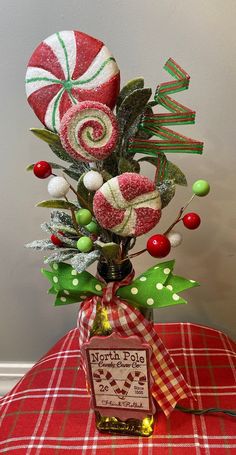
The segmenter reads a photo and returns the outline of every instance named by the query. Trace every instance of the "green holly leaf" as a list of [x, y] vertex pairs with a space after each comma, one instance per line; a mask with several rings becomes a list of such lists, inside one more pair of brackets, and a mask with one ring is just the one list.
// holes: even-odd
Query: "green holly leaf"
[[55, 208], [60, 209], [64, 209], [68, 210], [71, 209], [78, 210], [78, 207], [74, 204], [73, 203], [62, 200], [56, 199], [58, 200], [48, 200], [42, 201], [36, 204], [36, 207]]
[[138, 116], [143, 113], [144, 110], [150, 97], [152, 92], [150, 88], [141, 88], [143, 89], [138, 89], [134, 91], [125, 98], [118, 109], [117, 116], [119, 122], [121, 133], [128, 131], [131, 126]]
[[60, 144], [60, 140], [59, 135], [46, 129], [32, 128], [29, 130], [37, 137], [50, 145], [55, 144]]
[[141, 89], [144, 87], [144, 79], [140, 77], [140, 78], [133, 79], [127, 82], [127, 83], [122, 89], [117, 99], [116, 108], [116, 110], [117, 112], [124, 99], [134, 91], [134, 90]]
[[175, 185], [173, 181], [174, 180], [163, 180], [163, 181], [158, 183], [156, 187], [160, 195], [162, 204], [162, 209], [166, 207], [170, 202], [174, 196], [175, 194]]
[[181, 170], [180, 171], [179, 167], [170, 161], [168, 159], [167, 167], [167, 171], [168, 179], [173, 180], [175, 184], [177, 184], [183, 186], [187, 186], [187, 180], [185, 176]]

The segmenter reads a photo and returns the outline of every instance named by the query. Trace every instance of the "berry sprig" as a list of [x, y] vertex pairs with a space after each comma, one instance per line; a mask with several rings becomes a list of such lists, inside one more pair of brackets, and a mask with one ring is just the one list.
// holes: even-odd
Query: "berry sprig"
[[[93, 240], [96, 240], [99, 232], [98, 224], [92, 220], [93, 215], [90, 210], [86, 208], [82, 208], [76, 211], [71, 207], [70, 208], [73, 224], [79, 238], [77, 241], [77, 247], [80, 252], [90, 252], [93, 248]], [[45, 161], [39, 161], [33, 165], [33, 172], [36, 177], [41, 179], [45, 179], [53, 175], [48, 184], [48, 193], [54, 198], [60, 198], [64, 197], [68, 203], [67, 193], [71, 190], [77, 197], [78, 201], [85, 205], [84, 200], [81, 201], [81, 196], [64, 177], [53, 174], [51, 164]], [[91, 170], [84, 175], [83, 184], [88, 191], [95, 191], [101, 187], [103, 183], [103, 177], [97, 170]], [[50, 238], [53, 244], [58, 247], [64, 246], [64, 242], [53, 233]], [[82, 227], [87, 230], [90, 236], [83, 235], [79, 228]], [[59, 231], [57, 233], [63, 236], [63, 232]]]
[[[79, 192], [76, 191], [71, 184], [67, 181], [65, 177], [58, 176], [52, 172], [52, 168], [51, 164], [46, 161], [39, 161], [33, 165], [33, 172], [36, 177], [41, 179], [45, 179], [51, 176], [53, 176], [50, 180], [48, 186], [48, 192], [52, 197], [57, 198], [65, 197], [70, 189], [74, 194], [75, 194], [81, 206], [86, 207], [92, 211], [92, 208]], [[98, 190], [102, 186], [103, 182], [103, 178], [101, 174], [96, 170], [92, 170], [85, 173], [83, 177], [83, 183], [85, 187], [88, 191], [94, 192]]]
[[161, 258], [165, 257], [170, 253], [171, 247], [175, 247], [179, 246], [182, 242], [182, 236], [180, 233], [173, 231], [174, 226], [181, 221], [187, 229], [194, 230], [198, 228], [201, 222], [201, 218], [198, 214], [193, 212], [187, 213], [183, 216], [184, 212], [195, 196], [203, 197], [207, 195], [210, 190], [210, 186], [208, 182], [204, 180], [197, 180], [192, 187], [193, 194], [190, 199], [185, 206], [181, 208], [176, 219], [163, 234], [156, 234], [150, 237], [147, 242], [146, 248], [127, 257], [133, 258], [142, 254], [147, 251], [152, 256], [156, 258]]

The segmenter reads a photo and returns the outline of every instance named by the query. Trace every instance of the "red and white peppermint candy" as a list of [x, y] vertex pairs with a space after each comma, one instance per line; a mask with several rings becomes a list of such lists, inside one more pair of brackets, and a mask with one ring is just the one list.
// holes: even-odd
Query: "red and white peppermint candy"
[[102, 42], [88, 35], [78, 31], [62, 31], [52, 35], [43, 41], [34, 51], [29, 61], [26, 76], [26, 90], [28, 101], [37, 116], [44, 125], [49, 129], [56, 132], [59, 131], [60, 121], [65, 113], [71, 106], [79, 101], [92, 100], [100, 102], [113, 108], [119, 91], [120, 81], [119, 69], [114, 58], [110, 52]]
[[75, 159], [89, 162], [102, 160], [108, 157], [112, 152], [116, 145], [118, 137], [118, 124], [116, 118], [110, 109], [105, 105], [101, 103], [90, 101], [85, 101], [70, 108], [64, 116], [61, 122], [60, 133], [60, 138], [63, 146], [68, 153]]
[[95, 194], [93, 202], [93, 208], [96, 219], [102, 227], [122, 236], [139, 236], [151, 230], [158, 222], [161, 216], [161, 201], [159, 193], [155, 188], [154, 183], [144, 176], [134, 173], [125, 173], [107, 181]]

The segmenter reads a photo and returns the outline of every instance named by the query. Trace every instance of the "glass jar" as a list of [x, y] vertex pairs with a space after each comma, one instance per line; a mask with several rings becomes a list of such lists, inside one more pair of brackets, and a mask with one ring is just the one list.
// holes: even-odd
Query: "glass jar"
[[[154, 423], [154, 415], [146, 415], [145, 418], [139, 419], [132, 419], [122, 420], [113, 415], [113, 417], [101, 415], [99, 411], [95, 411], [96, 426], [99, 431], [104, 432], [132, 435], [141, 436], [149, 436], [153, 433]], [[107, 283], [113, 281], [120, 281], [126, 277], [132, 270], [132, 263], [128, 260], [118, 264], [112, 262], [108, 262], [104, 260], [100, 260], [98, 264], [98, 273]], [[90, 333], [90, 338], [94, 336], [109, 336], [112, 332], [112, 328], [109, 321], [106, 309], [107, 308], [103, 307], [98, 302], [97, 307], [96, 315], [93, 326]], [[148, 318], [152, 318], [152, 311], [148, 310], [143, 314]]]

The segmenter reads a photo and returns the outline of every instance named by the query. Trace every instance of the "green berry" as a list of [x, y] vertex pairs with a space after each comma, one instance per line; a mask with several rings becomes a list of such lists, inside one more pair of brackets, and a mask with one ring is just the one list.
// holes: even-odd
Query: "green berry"
[[88, 224], [92, 221], [92, 216], [91, 212], [87, 209], [80, 209], [80, 210], [76, 212], [76, 220], [79, 225], [84, 226]]
[[93, 234], [98, 234], [99, 230], [98, 224], [96, 222], [92, 221], [87, 225], [86, 224], [85, 229], [89, 232]]
[[91, 251], [93, 247], [93, 243], [90, 237], [84, 236], [77, 241], [77, 247], [79, 251], [84, 252], [86, 253]]
[[210, 187], [209, 183], [205, 180], [199, 180], [195, 181], [192, 187], [192, 190], [195, 195], [202, 197], [206, 196], [209, 192], [210, 191]]

